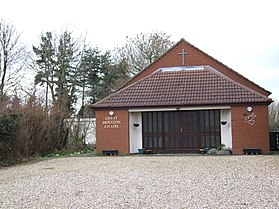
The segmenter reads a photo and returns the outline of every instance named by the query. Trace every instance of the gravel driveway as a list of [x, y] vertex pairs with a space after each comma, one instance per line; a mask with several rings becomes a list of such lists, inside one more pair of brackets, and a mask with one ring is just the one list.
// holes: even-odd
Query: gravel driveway
[[194, 156], [182, 155], [180, 156], [137, 156], [115, 157], [78, 157], [60, 158], [36, 163], [5, 168], [0, 168], [0, 208], [121, 208], [262, 208], [279, 208], [279, 155], [269, 156]]

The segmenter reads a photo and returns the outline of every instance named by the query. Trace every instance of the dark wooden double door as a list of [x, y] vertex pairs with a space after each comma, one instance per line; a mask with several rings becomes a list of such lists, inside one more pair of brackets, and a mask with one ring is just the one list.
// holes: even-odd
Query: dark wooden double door
[[150, 149], [155, 152], [198, 152], [200, 148], [207, 148], [217, 147], [221, 144], [220, 129], [220, 110], [201, 110], [197, 111], [180, 111], [152, 112], [142, 112], [143, 130], [143, 147], [146, 149]]

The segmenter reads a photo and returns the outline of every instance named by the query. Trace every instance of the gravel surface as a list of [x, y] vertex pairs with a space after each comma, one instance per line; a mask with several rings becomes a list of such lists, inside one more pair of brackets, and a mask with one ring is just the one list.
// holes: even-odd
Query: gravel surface
[[59, 158], [36, 163], [4, 168], [0, 168], [0, 208], [110, 208], [235, 208], [279, 208], [279, 155], [269, 156], [194, 156], [182, 155], [180, 156], [139, 156], [113, 157], [79, 157]]

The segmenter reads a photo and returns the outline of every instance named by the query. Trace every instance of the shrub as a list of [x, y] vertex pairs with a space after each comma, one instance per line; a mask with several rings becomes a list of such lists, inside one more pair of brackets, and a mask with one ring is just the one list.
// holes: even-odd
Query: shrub
[[54, 152], [54, 150], [61, 150], [67, 145], [68, 129], [63, 122], [67, 114], [59, 108], [53, 108], [49, 111], [38, 102], [34, 97], [30, 97], [26, 105], [19, 105], [18, 100], [16, 105], [14, 105], [13, 101], [0, 105], [0, 165], [7, 165], [22, 161], [31, 157], [39, 155], [45, 155]]
[[0, 113], [0, 162], [4, 162], [2, 163], [7, 164], [13, 162], [15, 156], [14, 155], [13, 149], [16, 145], [17, 139], [16, 135], [17, 136], [20, 125], [21, 114], [18, 112], [5, 111]]
[[50, 156], [54, 154], [65, 155], [75, 152], [85, 153], [95, 149], [94, 145], [85, 145], [85, 138], [88, 128], [87, 126], [81, 125], [81, 121], [77, 119], [76, 127], [72, 130], [70, 125], [65, 122], [65, 118], [69, 115], [66, 109], [55, 104], [48, 110], [32, 95], [25, 104], [21, 104], [18, 98], [0, 103], [0, 165], [9, 165], [15, 163], [20, 162], [35, 156]]
[[208, 150], [209, 151], [205, 154], [210, 155], [215, 155], [217, 151], [217, 149], [215, 148], [210, 148], [212, 149]]

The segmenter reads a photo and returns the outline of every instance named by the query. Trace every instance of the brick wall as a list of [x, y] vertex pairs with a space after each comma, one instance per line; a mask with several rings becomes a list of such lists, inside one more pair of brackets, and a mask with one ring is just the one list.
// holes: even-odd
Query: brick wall
[[267, 96], [269, 95], [269, 93], [255, 84], [249, 81], [245, 78], [224, 65], [218, 62], [214, 59], [208, 55], [199, 50], [192, 45], [184, 41], [180, 41], [177, 45], [173, 47], [170, 51], [156, 61], [147, 68], [138, 74], [125, 84], [122, 88], [127, 86], [145, 77], [155, 71], [161, 67], [168, 67], [181, 66], [182, 62], [181, 55], [179, 55], [184, 47], [184, 49], [189, 54], [185, 56], [185, 66], [193, 66], [208, 65], [214, 68], [230, 78], [254, 90]]
[[[244, 154], [243, 151], [244, 148], [260, 148], [263, 154], [269, 154], [269, 144], [268, 111], [268, 105], [250, 105], [254, 108], [252, 112], [248, 112], [246, 108], [248, 105], [244, 106], [231, 106], [232, 128], [232, 142], [233, 154]], [[104, 122], [109, 115], [109, 110], [98, 110], [96, 113], [96, 143], [97, 153], [101, 155], [102, 150], [109, 149], [114, 149], [118, 150], [120, 155], [129, 154], [129, 119], [127, 110], [114, 110], [114, 116], [117, 116], [117, 119], [112, 121], [121, 121], [117, 124], [118, 128], [104, 128]], [[250, 114], [253, 113], [256, 115], [255, 119], [255, 123], [252, 125], [246, 122], [244, 116]]]
[[[126, 110], [113, 110], [114, 114], [113, 116], [109, 116], [109, 111], [111, 110], [99, 110], [97, 111], [96, 112], [96, 146], [97, 154], [101, 154], [103, 149], [104, 150], [109, 149], [113, 149], [118, 150], [119, 154], [121, 155], [125, 154], [129, 154], [129, 122], [128, 111]], [[116, 116], [118, 118], [107, 118], [110, 117], [114, 117]]]
[[[131, 84], [147, 76], [161, 67], [166, 67], [181, 66], [182, 64], [181, 55], [179, 55], [184, 47], [188, 55], [186, 55], [185, 65], [188, 66], [209, 65], [239, 83], [267, 96], [270, 94], [260, 87], [232, 70], [228, 67], [218, 62], [208, 55], [199, 50], [192, 45], [184, 41], [181, 41], [163, 56], [129, 81], [122, 88]], [[263, 153], [269, 153], [268, 126], [268, 110], [267, 105], [255, 105], [253, 111], [256, 115], [255, 124], [253, 125], [246, 123], [243, 114], [248, 114], [247, 109], [246, 111], [247, 106], [232, 106], [232, 126], [233, 150], [234, 154], [243, 154], [243, 148], [260, 148]], [[108, 114], [108, 110], [97, 110], [97, 122], [96, 139], [97, 153], [101, 153], [102, 149], [118, 149], [120, 154], [129, 154], [129, 135], [128, 114], [128, 110], [116, 110], [114, 115], [118, 115], [121, 121], [118, 129], [105, 129], [102, 123], [104, 119]]]
[[245, 122], [244, 114], [248, 115], [252, 113], [247, 112], [247, 106], [231, 106], [232, 126], [232, 136], [233, 154], [244, 154], [243, 151], [244, 148], [260, 148], [263, 154], [269, 154], [269, 141], [268, 112], [268, 105], [250, 105], [253, 107], [253, 111], [256, 116], [254, 125], [248, 124], [250, 123]]

